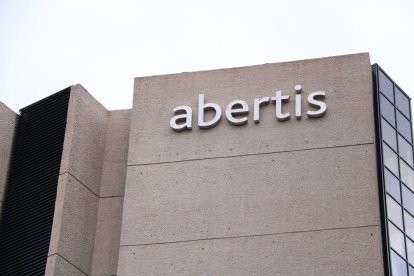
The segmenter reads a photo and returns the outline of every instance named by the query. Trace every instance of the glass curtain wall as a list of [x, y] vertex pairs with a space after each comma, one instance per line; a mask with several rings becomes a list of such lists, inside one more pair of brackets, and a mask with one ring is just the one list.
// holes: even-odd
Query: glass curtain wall
[[381, 203], [383, 220], [382, 224], [384, 248], [385, 267], [389, 274], [395, 276], [414, 276], [414, 175], [413, 152], [413, 140], [411, 114], [411, 100], [404, 92], [376, 63], [372, 68], [374, 79], [375, 105], [376, 109], [377, 141]]

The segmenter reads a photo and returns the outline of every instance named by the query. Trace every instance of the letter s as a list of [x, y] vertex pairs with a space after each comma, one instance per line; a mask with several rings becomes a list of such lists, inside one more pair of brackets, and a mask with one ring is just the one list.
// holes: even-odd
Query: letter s
[[307, 111], [307, 116], [311, 118], [321, 117], [322, 116], [326, 113], [327, 107], [326, 103], [314, 99], [317, 97], [325, 98], [326, 95], [324, 91], [318, 91], [311, 93], [308, 97], [308, 102], [311, 106], [315, 107], [319, 107], [319, 110], [312, 111], [310, 110]]

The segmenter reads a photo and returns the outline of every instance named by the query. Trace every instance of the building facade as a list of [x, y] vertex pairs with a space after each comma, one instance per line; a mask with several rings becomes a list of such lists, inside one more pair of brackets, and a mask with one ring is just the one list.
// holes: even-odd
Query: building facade
[[74, 85], [14, 113], [4, 105], [0, 105], [0, 193], [2, 212], [0, 235], [0, 275], [377, 275], [414, 275], [414, 178], [410, 97], [377, 65], [371, 65], [368, 53], [359, 54], [237, 68], [135, 78], [133, 109], [109, 111], [99, 103], [80, 85]]

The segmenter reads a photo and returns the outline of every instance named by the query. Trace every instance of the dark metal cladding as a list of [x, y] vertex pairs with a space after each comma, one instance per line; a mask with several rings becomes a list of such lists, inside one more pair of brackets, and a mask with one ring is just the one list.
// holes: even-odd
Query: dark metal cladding
[[18, 116], [9, 172], [7, 181], [0, 227], [0, 275], [44, 275], [45, 271], [54, 213], [56, 195], [66, 124], [68, 106], [70, 94], [70, 87], [65, 89], [20, 110], [20, 116]]

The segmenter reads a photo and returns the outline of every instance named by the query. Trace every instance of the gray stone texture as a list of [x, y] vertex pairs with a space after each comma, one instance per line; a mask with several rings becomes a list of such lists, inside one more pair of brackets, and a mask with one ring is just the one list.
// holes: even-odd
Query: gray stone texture
[[67, 122], [61, 166], [61, 173], [69, 172], [94, 193], [99, 196], [105, 145], [107, 114], [107, 110], [100, 104], [80, 85], [76, 85], [71, 88], [71, 94], [69, 104]]
[[115, 275], [117, 271], [119, 249], [124, 195], [124, 191], [126, 179], [128, 148], [130, 120], [130, 110], [118, 110], [108, 112], [108, 118], [106, 130], [106, 137], [102, 177], [100, 192], [99, 209], [95, 240], [91, 275]]
[[[135, 78], [134, 99], [131, 122], [127, 176], [123, 214], [118, 275], [373, 275], [383, 275], [374, 138], [373, 99], [371, 69], [368, 53], [229, 69], [139, 78]], [[282, 107], [292, 114], [292, 118], [284, 123], [275, 119], [275, 104], [270, 104], [261, 109], [260, 124], [253, 123], [253, 98], [273, 97], [278, 90], [291, 97], [289, 102]], [[201, 130], [197, 127], [198, 95], [204, 93], [207, 102], [219, 103], [223, 113], [221, 121], [214, 129]], [[250, 109], [248, 125], [232, 126], [224, 116], [226, 105], [236, 99], [246, 100]], [[193, 131], [174, 132], [168, 122], [174, 116], [172, 108], [186, 104], [193, 109]], [[305, 114], [309, 107], [306, 100], [308, 93], [325, 90], [328, 110], [322, 118], [308, 119]], [[294, 119], [294, 86], [298, 84], [302, 85], [302, 120]]]
[[[135, 78], [134, 102], [132, 114], [130, 147], [128, 165], [206, 158], [285, 151], [368, 143], [374, 143], [374, 125], [372, 105], [372, 80], [370, 63], [368, 54], [351, 55], [237, 68], [139, 78]], [[322, 90], [326, 92], [327, 114], [320, 119], [308, 119], [305, 114], [300, 121], [293, 117], [288, 121], [280, 122], [275, 119], [275, 103], [264, 106], [261, 110], [261, 119], [259, 124], [253, 123], [253, 98], [273, 97], [276, 91], [282, 90], [283, 94], [290, 95], [290, 101], [282, 107], [294, 116], [294, 87], [297, 83], [302, 85], [302, 113], [309, 109], [306, 100], [308, 93]], [[198, 94], [205, 93], [206, 101], [220, 104], [224, 115], [227, 104], [236, 99], [244, 100], [248, 103], [250, 112], [248, 124], [243, 126], [232, 126], [223, 116], [219, 125], [212, 129], [200, 130], [197, 126], [197, 118]], [[193, 131], [174, 132], [169, 126], [170, 119], [174, 116], [172, 108], [188, 104], [193, 110]]]
[[[58, 271], [64, 271], [68, 263], [79, 269], [88, 275], [111, 275], [116, 274], [118, 258], [124, 190], [126, 175], [130, 119], [130, 110], [108, 111], [101, 105], [80, 85], [75, 85], [71, 89], [66, 130], [57, 195], [54, 220], [49, 255], [58, 257], [49, 257], [47, 269], [54, 275], [60, 275]], [[65, 261], [58, 262], [61, 256]]]
[[130, 119], [131, 110], [117, 110], [115, 111], [110, 111], [108, 114], [106, 137], [104, 156], [100, 194], [101, 197], [112, 196], [123, 196], [124, 194], [127, 166]]
[[122, 217], [123, 197], [109, 197], [99, 199], [99, 209], [95, 240], [92, 269], [91, 275], [116, 275], [117, 271], [120, 237]]
[[373, 276], [383, 275], [382, 268], [382, 254], [378, 249], [381, 245], [381, 239], [380, 226], [369, 227], [292, 233], [271, 235], [192, 241], [187, 242], [121, 247], [120, 256], [119, 276], [134, 275], [289, 275], [318, 276], [322, 275]]
[[121, 245], [128, 245], [252, 235], [351, 227], [379, 224], [379, 215], [375, 165], [374, 160], [375, 153], [374, 144], [365, 145], [269, 154], [171, 163], [129, 167], [128, 183], [126, 188]]
[[58, 254], [89, 275], [91, 270], [93, 250], [94, 246], [99, 200], [92, 192], [72, 176], [68, 173], [63, 173], [59, 178], [53, 225], [49, 251], [49, 255]]
[[47, 263], [45, 275], [48, 276], [52, 276], [56, 275], [63, 276], [88, 276], [77, 268], [66, 260], [64, 259], [60, 256], [56, 254], [52, 255], [47, 258]]
[[3, 198], [6, 184], [9, 166], [14, 135], [17, 116], [14, 112], [1, 102], [0, 103], [0, 213], [1, 215]]

